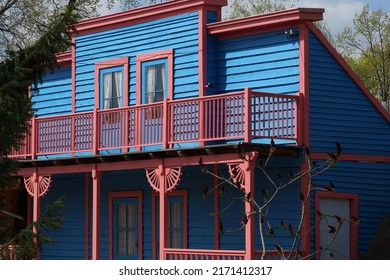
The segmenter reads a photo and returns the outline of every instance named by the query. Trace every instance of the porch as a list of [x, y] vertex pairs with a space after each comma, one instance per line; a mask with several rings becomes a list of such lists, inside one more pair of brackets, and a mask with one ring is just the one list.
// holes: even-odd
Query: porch
[[271, 138], [282, 143], [297, 144], [300, 140], [300, 129], [301, 113], [299, 109], [300, 95], [292, 95], [256, 92], [248, 88], [241, 92], [175, 100], [166, 99], [162, 102], [104, 110], [95, 109], [94, 111], [46, 117], [34, 117], [31, 121], [31, 128], [20, 148], [13, 151], [10, 157], [25, 159], [54, 158], [106, 154], [115, 154], [136, 151], [170, 149], [174, 148], [206, 146], [212, 144], [222, 144], [242, 142], [253, 143], [260, 143], [266, 139], [267, 144]]

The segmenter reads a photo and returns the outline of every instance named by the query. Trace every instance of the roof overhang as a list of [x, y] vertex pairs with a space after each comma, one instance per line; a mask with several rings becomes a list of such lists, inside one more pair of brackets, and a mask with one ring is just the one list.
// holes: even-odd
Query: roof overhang
[[[103, 163], [134, 162], [139, 162], [147, 160], [185, 158], [185, 157], [192, 158], [197, 157], [230, 154], [243, 154], [253, 152], [258, 152], [260, 157], [267, 157], [270, 150], [270, 145], [263, 144], [243, 143], [239, 143], [235, 144], [228, 144], [199, 147], [161, 150], [132, 152], [117, 154], [106, 154], [91, 156], [85, 156], [66, 158], [47, 159], [25, 160], [18, 160], [19, 169], [49, 167], [63, 167], [75, 165], [86, 165]], [[294, 145], [276, 145], [276, 149], [273, 155], [277, 156], [293, 158], [299, 158], [301, 147]], [[141, 165], [139, 168], [143, 168]]]
[[253, 34], [266, 31], [289, 27], [296, 26], [301, 22], [308, 21], [318, 21], [323, 19], [323, 14], [325, 10], [321, 8], [297, 8], [265, 14], [231, 20], [208, 24], [207, 27], [209, 34], [224, 37], [232, 37], [241, 36], [244, 34]]
[[212, 10], [220, 10], [222, 7], [227, 5], [228, 0], [173, 0], [152, 5], [121, 12], [84, 20], [80, 21], [76, 26], [78, 35], [82, 35], [121, 27], [158, 19], [173, 15], [181, 14], [192, 11], [196, 11], [206, 7]]

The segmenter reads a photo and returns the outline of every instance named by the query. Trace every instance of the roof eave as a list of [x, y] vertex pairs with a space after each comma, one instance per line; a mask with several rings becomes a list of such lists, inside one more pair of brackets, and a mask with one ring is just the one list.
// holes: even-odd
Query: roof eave
[[260, 29], [269, 29], [273, 27], [288, 26], [294, 25], [299, 22], [308, 21], [319, 21], [323, 19], [323, 14], [325, 10], [321, 8], [297, 8], [265, 14], [231, 20], [208, 24], [207, 26], [209, 34], [220, 36], [227, 36], [236, 34], [238, 35], [248, 31], [254, 32]]

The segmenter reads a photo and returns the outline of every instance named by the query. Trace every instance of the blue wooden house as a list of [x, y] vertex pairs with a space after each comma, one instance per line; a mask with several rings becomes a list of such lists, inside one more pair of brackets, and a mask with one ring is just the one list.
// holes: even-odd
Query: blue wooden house
[[[42, 209], [64, 194], [69, 196], [62, 211], [65, 221], [63, 229], [48, 233], [58, 241], [55, 245], [44, 245], [39, 259], [257, 259], [263, 252], [256, 219], [250, 218], [242, 230], [238, 232], [243, 214], [251, 212], [251, 204], [240, 201], [232, 204], [228, 197], [236, 195], [234, 189], [225, 191], [229, 195], [219, 196], [220, 180], [202, 173], [199, 164], [200, 159], [207, 168], [218, 174], [235, 170], [240, 173], [240, 183], [244, 190], [261, 200], [261, 190], [266, 177], [250, 163], [258, 163], [268, 155], [272, 138], [277, 148], [269, 166], [269, 176], [306, 170], [305, 145], [310, 149], [312, 158], [320, 164], [334, 151], [334, 143], [339, 142], [343, 150], [336, 166], [317, 176], [314, 182], [320, 185], [333, 181], [337, 192], [316, 191], [307, 207], [303, 222], [307, 229], [314, 225], [316, 211], [336, 211], [346, 217], [359, 217], [360, 225], [346, 224], [342, 244], [334, 245], [343, 253], [337, 257], [357, 259], [366, 251], [375, 234], [378, 223], [390, 210], [390, 117], [312, 22], [323, 19], [324, 9], [300, 8], [234, 20], [221, 21], [221, 8], [227, 5], [227, 0], [173, 0], [164, 3], [81, 21], [73, 35], [74, 47], [68, 52], [57, 55], [61, 67], [52, 74], [47, 74], [38, 92], [31, 92], [35, 113], [25, 145], [12, 155], [20, 164], [19, 173], [30, 196], [28, 215], [34, 220], [38, 218]], [[302, 178], [282, 192], [269, 216], [276, 228], [282, 219], [295, 228], [300, 221], [301, 207], [299, 192], [307, 189], [306, 179]], [[320, 249], [324, 229], [318, 227], [303, 237], [300, 249], [305, 256]], [[292, 244], [289, 232], [279, 231], [278, 242], [284, 248]], [[274, 243], [269, 242], [266, 258], [279, 258]], [[213, 190], [204, 198], [204, 189]]]

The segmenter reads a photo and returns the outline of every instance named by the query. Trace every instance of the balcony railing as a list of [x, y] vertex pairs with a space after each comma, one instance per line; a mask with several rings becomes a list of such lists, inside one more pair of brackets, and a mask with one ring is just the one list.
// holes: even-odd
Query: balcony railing
[[191, 143], [195, 145], [204, 145], [211, 141], [223, 141], [236, 140], [251, 142], [261, 138], [268, 138], [298, 141], [299, 112], [298, 107], [299, 96], [256, 92], [246, 89], [245, 91], [197, 98], [191, 98], [171, 101], [166, 99], [162, 102], [104, 110], [95, 109], [94, 111], [49, 117], [33, 118], [30, 132], [26, 136], [25, 144], [13, 152], [10, 157], [35, 159], [40, 156], [63, 154], [72, 155], [86, 153], [94, 155], [110, 151], [110, 153], [118, 153], [126, 151], [148, 149], [162, 149], [179, 147], [185, 143]]

